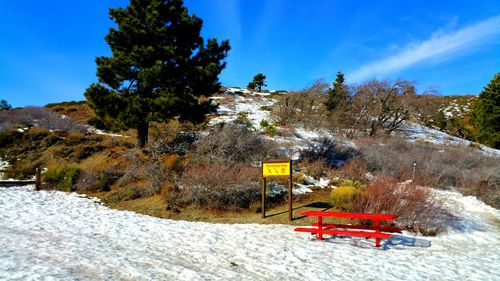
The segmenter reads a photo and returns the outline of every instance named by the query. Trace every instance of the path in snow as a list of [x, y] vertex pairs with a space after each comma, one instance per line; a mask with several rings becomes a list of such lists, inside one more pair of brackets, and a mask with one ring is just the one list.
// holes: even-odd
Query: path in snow
[[379, 249], [373, 248], [373, 240], [331, 239], [327, 241], [316, 241], [308, 234], [293, 232], [293, 227], [281, 225], [233, 224], [219, 224], [166, 220], [137, 214], [132, 212], [109, 209], [96, 200], [57, 191], [45, 191], [37, 192], [28, 187], [0, 188], [0, 280], [52, 279], [61, 280], [218, 280], [423, 280], [500, 280], [499, 212], [470, 197], [464, 197], [456, 193], [445, 193], [454, 202], [453, 206], [464, 220], [458, 225], [462, 232], [455, 230], [443, 236], [432, 238], [415, 238], [405, 235], [387, 242]]

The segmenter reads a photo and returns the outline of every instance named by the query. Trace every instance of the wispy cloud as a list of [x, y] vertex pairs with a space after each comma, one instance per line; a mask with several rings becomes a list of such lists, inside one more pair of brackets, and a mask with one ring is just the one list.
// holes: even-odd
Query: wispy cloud
[[[234, 0], [230, 1], [219, 0], [212, 2], [216, 4], [216, 11], [220, 11], [220, 20], [225, 23], [222, 25], [223, 29], [222, 33], [226, 33], [227, 38], [231, 38], [231, 42], [241, 40], [242, 27], [240, 17], [240, 12], [239, 1]], [[220, 39], [226, 39], [225, 37]]]
[[402, 70], [414, 65], [435, 60], [452, 57], [459, 54], [463, 51], [475, 46], [483, 44], [496, 35], [500, 34], [500, 15], [498, 15], [465, 27], [457, 31], [446, 33], [439, 31], [435, 32], [429, 39], [420, 42], [409, 44], [400, 51], [383, 59], [366, 64], [360, 67], [347, 75], [350, 82], [360, 82], [366, 79], [382, 76]]

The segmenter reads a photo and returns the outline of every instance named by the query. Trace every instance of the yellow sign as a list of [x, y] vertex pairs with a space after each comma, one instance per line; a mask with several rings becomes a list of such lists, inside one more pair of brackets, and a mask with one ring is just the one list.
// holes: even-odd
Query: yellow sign
[[287, 162], [264, 162], [263, 165], [263, 177], [282, 176], [290, 176], [291, 174], [291, 170], [290, 163], [289, 161]]

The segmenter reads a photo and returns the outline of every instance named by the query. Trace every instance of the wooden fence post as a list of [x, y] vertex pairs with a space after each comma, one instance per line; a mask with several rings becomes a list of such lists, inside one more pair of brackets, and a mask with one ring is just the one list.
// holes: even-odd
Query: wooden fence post
[[265, 176], [263, 179], [263, 183], [261, 191], [261, 197], [262, 195], [261, 202], [261, 217], [263, 220], [266, 216], [266, 196], [267, 182]]
[[41, 173], [39, 168], [36, 168], [35, 177], [35, 190], [40, 190], [41, 188]]

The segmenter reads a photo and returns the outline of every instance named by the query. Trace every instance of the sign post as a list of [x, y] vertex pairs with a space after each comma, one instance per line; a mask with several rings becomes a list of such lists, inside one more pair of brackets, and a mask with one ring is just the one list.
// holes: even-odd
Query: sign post
[[263, 161], [262, 166], [262, 176], [263, 180], [262, 191], [262, 218], [265, 218], [265, 197], [268, 177], [273, 178], [277, 177], [280, 178], [288, 178], [288, 191], [289, 213], [289, 221], [292, 221], [292, 199], [293, 201], [292, 192], [292, 187], [293, 183], [292, 176], [292, 160], [286, 160], [284, 161]]

